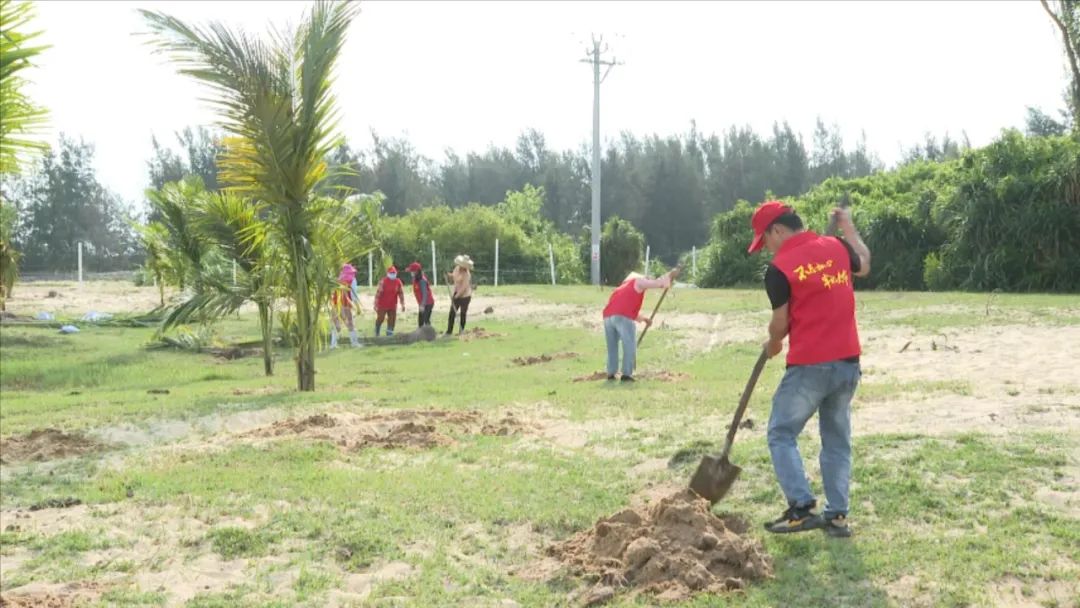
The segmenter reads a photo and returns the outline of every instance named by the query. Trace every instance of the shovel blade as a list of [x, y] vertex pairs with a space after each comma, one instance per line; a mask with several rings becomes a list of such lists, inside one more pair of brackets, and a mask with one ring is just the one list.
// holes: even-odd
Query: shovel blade
[[706, 455], [702, 459], [690, 482], [691, 489], [714, 504], [726, 495], [741, 472], [741, 468], [731, 463], [727, 457], [721, 458], [714, 456]]

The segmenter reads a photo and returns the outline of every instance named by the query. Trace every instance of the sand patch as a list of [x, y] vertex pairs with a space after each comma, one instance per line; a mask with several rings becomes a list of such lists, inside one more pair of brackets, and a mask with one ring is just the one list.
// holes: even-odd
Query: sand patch
[[633, 596], [642, 593], [654, 594], [660, 601], [680, 601], [700, 592], [718, 593], [745, 588], [751, 582], [773, 576], [772, 561], [760, 543], [737, 532], [723, 520], [711, 513], [709, 502], [687, 489], [680, 489], [647, 506], [626, 509], [600, 521], [594, 526], [549, 549], [548, 553], [562, 562], [574, 573], [595, 584], [585, 597], [585, 604], [600, 603], [627, 589]]
[[140, 590], [147, 592], [160, 592], [168, 594], [167, 606], [179, 606], [201, 593], [214, 593], [224, 591], [247, 580], [248, 559], [225, 560], [215, 553], [207, 553], [193, 559], [177, 556], [170, 557], [154, 571], [140, 570], [134, 575], [134, 581]]
[[1074, 581], [1056, 580], [1045, 580], [1041, 579], [1026, 581], [1010, 576], [992, 586], [990, 590], [991, 605], [1000, 608], [1040, 608], [1048, 606], [1059, 606], [1063, 607], [1076, 606], [1080, 593], [1080, 584]]
[[327, 606], [331, 607], [344, 606], [352, 606], [367, 599], [370, 595], [375, 586], [386, 582], [405, 579], [416, 573], [413, 567], [408, 563], [396, 561], [384, 564], [378, 567], [368, 569], [366, 572], [351, 574], [345, 577], [342, 588], [330, 591], [327, 600]]
[[0, 439], [0, 463], [27, 462], [37, 462], [77, 456], [106, 449], [106, 445], [93, 440], [79, 433], [66, 433], [54, 428], [34, 429], [25, 435]]
[[1068, 386], [1075, 379], [1075, 362], [1080, 360], [1080, 326], [1046, 327], [1022, 325], [948, 329], [935, 333], [915, 333], [909, 330], [881, 330], [864, 332], [863, 366], [865, 374], [905, 381], [947, 381], [961, 379], [969, 381], [979, 396], [997, 396], [1018, 390], [1032, 392]]
[[555, 360], [574, 359], [580, 356], [577, 352], [563, 352], [550, 355], [546, 354], [542, 354], [538, 356], [520, 357], [512, 359], [513, 363], [518, 366], [527, 366], [550, 362]]
[[1010, 433], [1019, 428], [1029, 431], [1047, 431], [1058, 432], [1069, 429], [1080, 429], [1080, 404], [1048, 395], [1032, 395], [1021, 398], [1011, 397], [995, 398], [955, 395], [940, 395], [919, 399], [908, 398], [883, 401], [860, 401], [857, 392], [853, 403], [852, 430], [855, 436], [882, 433], [909, 433], [932, 436], [947, 435], [962, 432], [982, 432], [998, 435]]
[[751, 342], [759, 343], [764, 340], [766, 326], [768, 319], [760, 313], [730, 313], [718, 314], [696, 313], [665, 314], [658, 328], [674, 330], [678, 337], [681, 348], [698, 353], [705, 353], [732, 344]]
[[261, 438], [300, 437], [309, 439], [330, 441], [344, 450], [352, 451], [368, 447], [425, 449], [454, 443], [454, 439], [446, 433], [459, 433], [502, 436], [517, 434], [530, 426], [510, 412], [498, 417], [488, 417], [477, 411], [400, 410], [363, 416], [348, 412], [321, 413], [302, 418], [290, 418], [244, 434], [240, 437]]
[[[61, 317], [80, 317], [91, 310], [113, 314], [144, 312], [152, 310], [160, 305], [158, 289], [152, 286], [138, 287], [128, 280], [105, 281], [88, 281], [81, 284], [76, 281], [18, 282], [13, 291], [13, 297], [7, 300], [6, 307], [13, 313], [32, 316], [38, 312], [45, 311]], [[176, 294], [176, 290], [168, 286], [165, 291], [166, 304]], [[50, 292], [55, 292], [54, 296], [50, 297]]]

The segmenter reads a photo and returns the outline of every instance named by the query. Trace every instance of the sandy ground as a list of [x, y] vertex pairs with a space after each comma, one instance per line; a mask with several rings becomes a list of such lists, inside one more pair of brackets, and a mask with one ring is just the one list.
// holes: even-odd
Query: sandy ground
[[[17, 283], [13, 295], [6, 303], [7, 311], [20, 316], [33, 316], [40, 312], [48, 312], [57, 316], [80, 317], [91, 311], [114, 314], [150, 311], [160, 304], [158, 290], [154, 287], [138, 287], [128, 281], [87, 281], [81, 284], [71, 281]], [[167, 303], [174, 294], [174, 290], [167, 288], [165, 294]]]

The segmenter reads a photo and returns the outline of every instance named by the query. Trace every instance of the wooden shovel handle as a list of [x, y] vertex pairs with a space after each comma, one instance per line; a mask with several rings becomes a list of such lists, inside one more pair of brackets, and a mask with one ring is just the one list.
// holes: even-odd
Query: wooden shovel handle
[[[651, 325], [654, 318], [669, 290], [670, 290], [670, 286], [665, 288], [655, 306], [649, 318], [649, 322], [643, 330], [638, 339], [637, 344], [639, 347], [641, 343]], [[671, 280], [674, 281], [677, 276], [681, 273], [682, 266], [680, 265], [676, 267], [676, 268]]]
[[725, 444], [720, 459], [725, 460], [729, 455], [735, 436], [743, 415], [747, 407], [750, 397], [768, 359], [767, 352], [763, 349], [755, 365], [742, 394], [731, 425], [728, 431]]
[[[836, 231], [838, 222], [835, 214], [831, 214], [824, 234], [827, 236], [833, 236]], [[840, 207], [845, 209], [850, 206], [850, 199], [848, 193], [845, 191], [837, 205]]]

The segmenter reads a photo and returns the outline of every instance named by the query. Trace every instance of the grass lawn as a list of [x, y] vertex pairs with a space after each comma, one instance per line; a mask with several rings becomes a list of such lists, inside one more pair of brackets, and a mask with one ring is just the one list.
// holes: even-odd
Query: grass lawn
[[[676, 372], [675, 381], [643, 379], [633, 385], [574, 380], [603, 368], [604, 344], [595, 322], [607, 292], [585, 287], [482, 288], [470, 309], [470, 325], [498, 335], [490, 338], [328, 351], [317, 356], [316, 393], [297, 394], [290, 351], [276, 351], [277, 375], [264, 378], [259, 356], [226, 361], [204, 354], [146, 347], [154, 338], [152, 329], [86, 326], [70, 337], [45, 328], [5, 325], [0, 330], [0, 436], [9, 442], [46, 427], [79, 434], [105, 446], [81, 455], [30, 462], [0, 459], [0, 592], [73, 582], [86, 606], [552, 606], [581, 604], [574, 594], [591, 584], [564, 571], [543, 577], [529, 576], [545, 558], [545, 549], [660, 488], [685, 484], [702, 453], [717, 449], [758, 350], [768, 314], [765, 295], [755, 290], [677, 290], [669, 296], [638, 357], [642, 372]], [[700, 594], [678, 606], [1080, 606], [1080, 381], [1037, 358], [1052, 350], [1064, 368], [1080, 359], [1080, 306], [1074, 296], [898, 293], [859, 293], [866, 374], [854, 405], [853, 539], [830, 540], [818, 532], [776, 538], [760, 528], [784, 507], [763, 437], [772, 393], [784, 370], [780, 359], [769, 362], [755, 392], [732, 457], [745, 471], [715, 512], [745, 518], [774, 561], [775, 577], [730, 595]], [[320, 414], [374, 421], [406, 410], [439, 410], [496, 422], [510, 415], [517, 426], [507, 435], [460, 425], [435, 423], [441, 442], [423, 447], [348, 446], [317, 433], [272, 435], [266, 428]], [[258, 339], [255, 315], [246, 314], [215, 325], [219, 340], [233, 342]], [[817, 431], [811, 423], [800, 444], [817, 491]], [[992, 346], [1015, 335], [1029, 338], [1031, 353], [998, 353]], [[653, 596], [618, 593], [609, 606], [653, 605]], [[1023, 381], [988, 380], [1029, 360]], [[77, 507], [28, 510], [46, 500], [79, 498]], [[565, 354], [548, 362], [521, 367], [513, 358]], [[944, 417], [979, 410], [979, 422]], [[446, 308], [439, 308], [434, 323], [441, 329]], [[370, 333], [371, 313], [357, 321]]]

